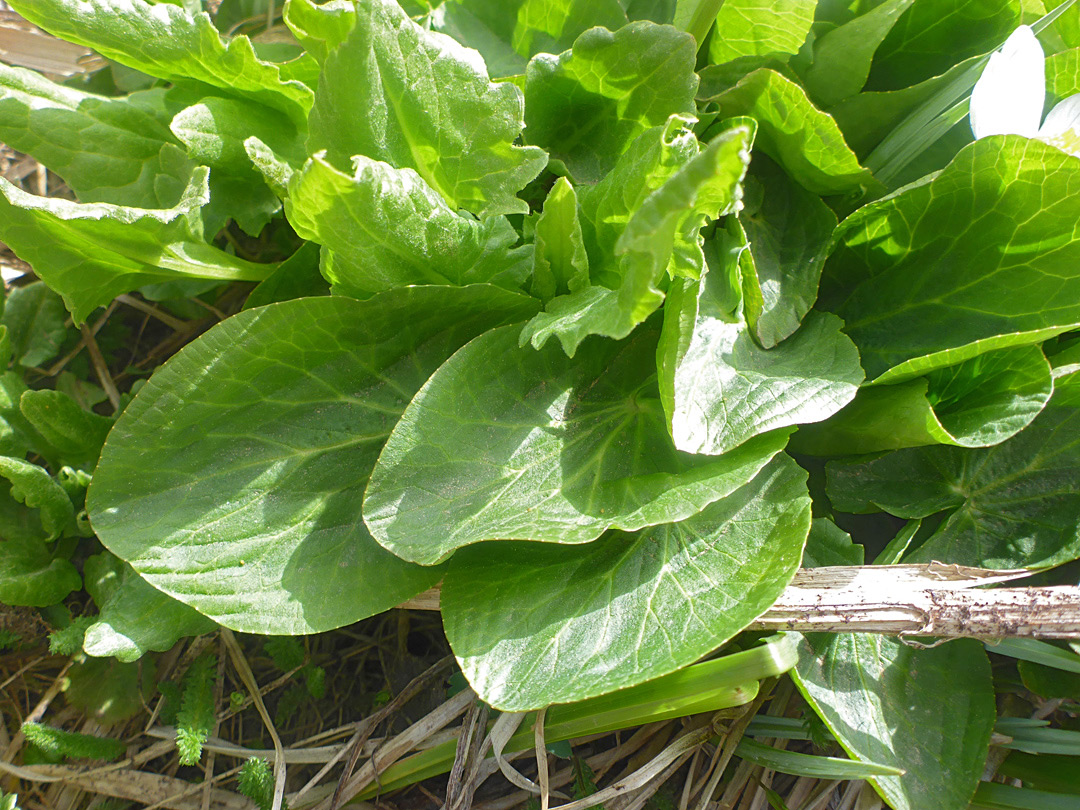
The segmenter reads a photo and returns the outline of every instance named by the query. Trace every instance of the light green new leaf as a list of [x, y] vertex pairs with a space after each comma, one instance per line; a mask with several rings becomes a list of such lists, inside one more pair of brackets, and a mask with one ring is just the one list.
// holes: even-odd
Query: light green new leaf
[[43, 467], [17, 458], [0, 456], [0, 475], [10, 483], [11, 496], [17, 501], [39, 511], [40, 521], [48, 540], [55, 540], [74, 523], [75, 514], [73, 506], [66, 492], [49, 474]]
[[588, 29], [599, 26], [614, 32], [628, 23], [626, 13], [618, 0], [525, 0], [518, 9], [511, 41], [513, 48], [526, 59], [540, 52], [558, 54], [570, 49], [578, 37]]
[[995, 719], [994, 693], [989, 662], [980, 642], [967, 639], [955, 640], [941, 646], [923, 649], [886, 636], [855, 633], [807, 635], [800, 647], [800, 658], [793, 676], [801, 692], [851, 757], [903, 769], [904, 776], [873, 776], [868, 779], [894, 810], [966, 810], [982, 774]]
[[694, 114], [698, 78], [694, 70], [696, 49], [693, 37], [672, 27], [642, 21], [626, 25], [613, 33], [601, 27], [588, 30], [576, 40], [572, 49], [559, 55], [539, 54], [528, 65], [525, 87], [525, 138], [531, 143], [539, 144], [564, 163], [576, 181], [594, 183], [604, 178], [639, 134], [664, 123], [674, 114]]
[[832, 117], [814, 107], [800, 86], [774, 70], [760, 69], [752, 72], [731, 88], [715, 98], [722, 116], [749, 116], [758, 122], [757, 146], [781, 165], [791, 178], [808, 190], [819, 195], [844, 194], [875, 186], [876, 182], [868, 170], [861, 166]]
[[875, 53], [897, 21], [915, 0], [885, 0], [858, 16], [846, 21], [815, 39], [813, 46], [813, 60], [804, 75], [806, 90], [818, 104], [828, 107], [859, 92], [867, 81]]
[[67, 316], [63, 301], [42, 282], [35, 282], [25, 286], [12, 289], [5, 299], [0, 323], [6, 327], [12, 358], [22, 366], [38, 366], [54, 358], [58, 353], [67, 333], [65, 322]]
[[[724, 454], [752, 437], [777, 428], [824, 420], [844, 407], [854, 397], [863, 378], [856, 348], [841, 331], [842, 322], [826, 313], [812, 312], [798, 331], [772, 349], [763, 349], [755, 343], [745, 322], [733, 320], [725, 304], [727, 281], [723, 273], [708, 273], [700, 282], [677, 279], [665, 310], [664, 332], [658, 357], [662, 396], [675, 446], [688, 453]], [[684, 287], [678, 297], [673, 293], [676, 285]]]
[[749, 245], [741, 266], [744, 316], [757, 341], [765, 348], [770, 348], [794, 333], [816, 299], [821, 272], [831, 245], [831, 235], [837, 224], [836, 217], [820, 198], [795, 184], [766, 156], [755, 157], [747, 183], [747, 206], [738, 216]]
[[25, 391], [20, 398], [20, 409], [27, 420], [55, 450], [64, 463], [71, 466], [84, 466], [91, 470], [96, 462], [106, 437], [113, 424], [112, 419], [82, 409], [72, 398], [60, 391], [46, 389]]
[[677, 451], [671, 443], [655, 383], [655, 332], [642, 330], [625, 343], [591, 338], [570, 362], [557, 346], [518, 349], [516, 327], [494, 329], [468, 344], [436, 372], [411, 403], [387, 443], [372, 475], [364, 503], [365, 518], [375, 539], [400, 557], [424, 564], [435, 564], [462, 546], [494, 538], [573, 544], [591, 542], [609, 528], [631, 530], [686, 518], [747, 482], [786, 442], [786, 431], [773, 432], [718, 458], [694, 457]]
[[81, 588], [82, 580], [74, 566], [66, 559], [55, 557], [51, 548], [40, 537], [12, 537], [6, 533], [0, 540], [0, 603], [17, 606], [43, 607], [58, 604], [73, 591]]
[[[541, 347], [554, 335], [571, 358], [587, 335], [603, 335], [621, 340], [658, 308], [664, 299], [658, 286], [666, 273], [699, 278], [705, 263], [700, 230], [705, 221], [734, 211], [738, 204], [753, 137], [752, 127], [740, 124], [727, 130], [698, 154], [695, 137], [682, 129], [684, 119], [674, 115], [667, 125], [644, 134], [603, 182], [581, 196], [583, 236], [588, 253], [593, 284], [556, 298], [522, 332], [521, 343]], [[646, 171], [620, 187], [620, 182], [635, 167]]]
[[345, 40], [355, 26], [357, 10], [356, 4], [350, 0], [332, 0], [322, 3], [316, 3], [311, 0], [286, 0], [283, 10], [283, 19], [286, 24], [302, 47], [315, 58], [320, 65], [325, 62], [331, 52]]
[[118, 582], [100, 606], [100, 614], [95, 622], [88, 627], [84, 635], [83, 648], [87, 655], [98, 657], [113, 657], [122, 662], [136, 661], [148, 651], [167, 651], [181, 638], [212, 632], [218, 625], [190, 607], [152, 587], [125, 563]]
[[1052, 369], [1038, 346], [1023, 346], [982, 354], [953, 367], [931, 371], [928, 376], [892, 385], [864, 387], [850, 405], [830, 419], [812, 427], [800, 429], [795, 440], [800, 452], [829, 456], [867, 453], [940, 443], [968, 447], [991, 446], [1012, 437], [1035, 419], [1050, 398], [1053, 388]]
[[103, 56], [152, 76], [174, 82], [193, 79], [283, 112], [297, 125], [301, 127], [312, 102], [311, 90], [299, 81], [284, 80], [277, 65], [258, 59], [248, 37], [238, 36], [224, 44], [208, 13], [192, 14], [172, 3], [152, 3], [141, 0], [16, 0], [10, 5], [26, 19], [58, 37], [91, 48]]
[[1035, 343], [1080, 324], [1080, 197], [1076, 183], [1080, 160], [1043, 143], [1016, 136], [994, 136], [970, 144], [936, 177], [861, 208], [839, 225], [836, 237], [838, 247], [825, 265], [820, 294], [821, 306], [841, 315], [862, 356], [867, 375], [878, 383], [895, 382], [953, 365], [990, 350]]
[[534, 238], [534, 263], [531, 293], [545, 302], [557, 295], [561, 295], [588, 285], [589, 281], [588, 256], [584, 245], [575, 189], [564, 177], [560, 177], [553, 186], [544, 203], [543, 211], [537, 220]]
[[502, 710], [519, 711], [579, 700], [637, 684], [686, 666], [730, 639], [774, 602], [796, 572], [810, 524], [810, 501], [805, 490], [806, 474], [783, 454], [762, 469], [752, 481], [682, 521], [653, 526], [631, 535], [616, 531], [585, 546], [563, 547], [518, 543], [483, 543], [458, 552], [448, 567], [441, 598], [446, 633], [464, 674], [483, 700]]
[[200, 208], [209, 201], [208, 170], [200, 167], [192, 175], [190, 183], [179, 203], [171, 209], [142, 209], [102, 203], [81, 204], [62, 199], [37, 197], [21, 190], [4, 180], [0, 180], [0, 238], [33, 267], [41, 279], [62, 296], [76, 323], [82, 322], [94, 309], [111, 301], [116, 296], [152, 282], [197, 278], [256, 281], [266, 278], [275, 266], [254, 264], [233, 256], [202, 241], [202, 223], [198, 220]]
[[293, 176], [285, 208], [290, 222], [300, 236], [316, 241], [333, 251], [333, 260], [323, 269], [335, 292], [363, 299], [376, 292], [410, 284], [463, 284], [489, 282], [514, 288], [527, 276], [532, 250], [512, 247], [519, 236], [504, 216], [490, 217], [482, 222], [454, 210], [412, 169], [397, 169], [385, 163], [356, 156], [354, 176], [348, 176], [333, 167], [318, 154]]
[[709, 49], [710, 61], [714, 64], [722, 64], [742, 57], [797, 53], [808, 35], [814, 20], [816, 0], [725, 0], [720, 7]]
[[545, 167], [547, 156], [537, 147], [514, 145], [524, 125], [522, 91], [511, 82], [491, 83], [481, 56], [445, 35], [420, 28], [393, 0], [368, 0], [357, 7], [355, 26], [346, 40], [326, 57], [310, 119], [309, 154], [326, 149], [331, 163], [342, 168], [357, 154], [416, 172], [455, 209], [463, 208], [481, 216], [527, 212], [528, 204], [514, 196]]
[[108, 439], [86, 500], [91, 520], [102, 542], [157, 588], [224, 625], [247, 632], [299, 634], [328, 630], [389, 608], [437, 582], [442, 572], [410, 565], [383, 550], [367, 535], [359, 502], [380, 447], [403, 409], [431, 372], [465, 342], [494, 323], [524, 319], [535, 310], [535, 300], [485, 285], [462, 288], [412, 287], [394, 290], [364, 301], [332, 296], [294, 300], [241, 312], [211, 329], [160, 368], [126, 409]]
[[29, 154], [64, 179], [82, 202], [105, 202], [150, 208], [174, 205], [184, 185], [162, 184], [162, 148], [175, 141], [168, 128], [169, 116], [162, 90], [142, 91], [129, 96], [113, 98], [87, 93], [51, 82], [35, 72], [0, 64], [0, 139], [10, 147]]
[[949, 515], [933, 535], [906, 559], [912, 562], [938, 561], [996, 568], [1048, 567], [1080, 557], [1080, 532], [1075, 515], [1080, 514], [1080, 496], [1075, 483], [1080, 473], [1080, 378], [1074, 375], [1058, 380], [1054, 395], [1040, 414], [1026, 429], [999, 445], [981, 450], [942, 446], [900, 450], [869, 461], [831, 461], [827, 467], [829, 496], [837, 510], [859, 513], [883, 510], [902, 518], [922, 518], [950, 509]]

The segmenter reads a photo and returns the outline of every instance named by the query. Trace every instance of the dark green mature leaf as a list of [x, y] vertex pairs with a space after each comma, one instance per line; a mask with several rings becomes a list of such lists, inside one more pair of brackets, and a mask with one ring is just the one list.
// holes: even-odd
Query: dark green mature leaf
[[294, 124], [301, 126], [312, 102], [311, 90], [299, 81], [283, 80], [279, 66], [258, 59], [247, 36], [235, 37], [225, 45], [207, 13], [190, 14], [179, 6], [169, 3], [151, 3], [140, 0], [16, 0], [10, 5], [25, 18], [56, 36], [85, 46], [119, 63], [159, 78], [175, 82], [193, 79], [286, 113]]
[[13, 360], [24, 366], [38, 366], [54, 358], [59, 351], [67, 332], [65, 322], [67, 316], [63, 301], [43, 283], [35, 282], [25, 286], [12, 289], [6, 297], [0, 322], [6, 327]]
[[55, 450], [65, 463], [71, 466], [84, 466], [92, 470], [106, 437], [113, 424], [112, 419], [84, 410], [72, 398], [60, 391], [46, 389], [25, 391], [20, 398], [20, 409], [27, 420]]
[[773, 603], [796, 572], [811, 519], [804, 473], [783, 454], [762, 469], [752, 481], [682, 521], [653, 526], [632, 534], [616, 532], [587, 545], [567, 548], [518, 543], [485, 543], [460, 551], [449, 564], [441, 596], [446, 633], [464, 674], [485, 701], [502, 710], [519, 711], [587, 698], [646, 681], [685, 666], [727, 641]]
[[10, 147], [28, 153], [65, 180], [82, 202], [105, 202], [152, 208], [173, 205], [181, 194], [185, 180], [167, 177], [171, 168], [161, 153], [164, 147], [175, 141], [168, 128], [169, 112], [165, 109], [163, 90], [142, 91], [125, 97], [107, 98], [56, 84], [35, 72], [0, 64], [0, 139]]
[[40, 521], [48, 540], [54, 540], [74, 522], [75, 515], [73, 506], [66, 492], [49, 474], [43, 467], [17, 458], [0, 456], [0, 475], [10, 483], [10, 493], [15, 500], [39, 511]]
[[820, 304], [842, 316], [848, 333], [859, 347], [868, 376], [880, 383], [900, 381], [961, 362], [989, 350], [1035, 343], [1080, 324], [1080, 200], [1075, 183], [1079, 160], [1041, 142], [1011, 135], [983, 139], [967, 147], [937, 176], [863, 208], [841, 223], [837, 232], [838, 247], [825, 265]]
[[982, 54], [999, 46], [1021, 21], [1021, 3], [1016, 0], [919, 0], [910, 6], [892, 27], [876, 52], [867, 85], [870, 90], [893, 90], [906, 87], [943, 73], [955, 64], [969, 57]]
[[18, 537], [6, 536], [0, 539], [0, 603], [17, 606], [43, 607], [59, 603], [73, 591], [81, 587], [81, 579], [75, 567], [66, 559], [56, 557], [44, 540], [38, 537]]
[[525, 73], [527, 58], [514, 50], [511, 44], [516, 26], [518, 14], [526, 0], [469, 0], [465, 2], [449, 0], [438, 5], [436, 12], [428, 17], [432, 29], [451, 36], [465, 46], [476, 49], [484, 59], [491, 77], [518, 77]]
[[522, 91], [511, 82], [491, 83], [480, 55], [444, 35], [421, 28], [392, 0], [370, 0], [357, 8], [355, 25], [347, 39], [326, 58], [310, 119], [309, 153], [326, 149], [331, 163], [342, 168], [356, 154], [416, 172], [455, 209], [463, 208], [481, 216], [527, 212], [529, 206], [514, 195], [545, 167], [546, 155], [537, 147], [514, 145], [524, 126]]
[[259, 265], [240, 259], [202, 242], [202, 223], [198, 220], [200, 209], [209, 199], [208, 170], [200, 167], [193, 173], [187, 189], [177, 205], [169, 209], [142, 209], [102, 203], [80, 204], [57, 198], [44, 198], [29, 194], [0, 179], [0, 238], [34, 267], [41, 279], [62, 296], [76, 323], [82, 322], [96, 307], [108, 304], [115, 296], [152, 282], [177, 279], [262, 280], [274, 269], [272, 265]]
[[748, 482], [786, 443], [786, 432], [776, 431], [719, 458], [695, 457], [677, 451], [671, 443], [655, 383], [655, 333], [644, 329], [624, 343], [591, 338], [570, 363], [558, 347], [518, 350], [516, 327], [503, 327], [477, 338], [443, 365], [411, 403], [387, 443], [372, 476], [364, 502], [365, 518], [374, 537], [398, 556], [424, 564], [438, 563], [460, 547], [492, 538], [532, 540], [565, 544], [590, 542], [610, 528], [630, 530], [684, 519]]
[[96, 621], [86, 629], [82, 648], [88, 655], [98, 657], [113, 657], [122, 662], [136, 661], [148, 651], [167, 651], [181, 638], [212, 632], [218, 625], [188, 606], [155, 589], [133, 571], [129, 565], [125, 564], [118, 583], [109, 596], [100, 606], [101, 611]]
[[570, 49], [578, 37], [588, 29], [595, 27], [602, 27], [612, 31], [618, 30], [628, 22], [626, 14], [618, 0], [525, 0], [517, 11], [511, 42], [514, 49], [525, 58], [542, 52], [558, 54]]
[[996, 714], [989, 661], [979, 641], [960, 639], [924, 650], [877, 634], [808, 634], [800, 646], [800, 659], [794, 675], [797, 686], [851, 757], [904, 769], [904, 776], [875, 776], [868, 780], [895, 810], [966, 810], [984, 768]]
[[528, 65], [525, 88], [525, 136], [529, 142], [541, 145], [564, 164], [578, 182], [596, 183], [610, 171], [630, 144], [647, 129], [664, 124], [673, 114], [694, 114], [698, 77], [694, 71], [696, 47], [692, 36], [675, 28], [643, 21], [629, 24], [614, 32], [598, 27], [585, 32], [575, 41], [573, 49], [558, 56], [540, 53]]
[[712, 64], [722, 64], [742, 57], [797, 53], [805, 40], [813, 24], [816, 0], [724, 0], [715, 22], [715, 31], [709, 42], [709, 56]]
[[840, 330], [842, 322], [826, 313], [811, 313], [798, 331], [772, 349], [763, 349], [755, 343], [745, 322], [732, 319], [724, 301], [728, 282], [724, 273], [708, 273], [700, 282], [680, 279], [673, 282], [671, 296], [665, 309], [664, 333], [659, 358], [662, 398], [676, 448], [690, 453], [723, 454], [764, 431], [827, 419], [853, 399], [863, 378], [856, 348]]
[[828, 107], [859, 92], [867, 82], [875, 52], [898, 20], [915, 0], [885, 0], [858, 16], [846, 21], [815, 39], [813, 46], [813, 60], [804, 75], [806, 90], [817, 103]]
[[29, 451], [48, 456], [48, 444], [25, 418], [20, 409], [20, 397], [28, 390], [20, 375], [12, 371], [5, 371], [0, 376], [0, 455], [24, 458]]
[[1080, 378], [1074, 375], [1058, 380], [1055, 393], [1040, 415], [1016, 436], [994, 447], [976, 450], [946, 446], [900, 450], [869, 461], [830, 462], [828, 466], [828, 492], [837, 510], [860, 513], [882, 510], [903, 518], [920, 518], [950, 509], [948, 518], [927, 541], [906, 558], [911, 562], [936, 561], [997, 568], [1047, 567], [1080, 557], [1080, 533], [1075, 516], [1080, 513], [1080, 495], [1075, 484], [1080, 471]]
[[319, 262], [320, 247], [312, 242], [304, 242], [302, 246], [291, 256], [280, 264], [276, 271], [253, 290], [248, 296], [244, 304], [244, 310], [301, 297], [325, 295], [329, 294], [329, 285], [320, 273]]
[[800, 451], [822, 456], [867, 453], [939, 443], [968, 447], [992, 446], [1013, 436], [1034, 420], [1053, 394], [1052, 369], [1038, 346], [1022, 346], [985, 353], [952, 367], [931, 371], [928, 376], [892, 385], [865, 387], [846, 409], [821, 424], [800, 431], [795, 441]]
[[843, 194], [874, 186], [876, 182], [868, 170], [861, 166], [832, 117], [814, 107], [800, 86], [773, 70], [761, 69], [752, 72], [732, 88], [715, 97], [722, 116], [749, 116], [758, 122], [757, 146], [781, 165], [790, 177], [809, 191], [820, 195]]
[[383, 441], [410, 398], [431, 373], [462, 344], [495, 322], [520, 320], [536, 309], [533, 299], [484, 285], [464, 288], [414, 287], [394, 290], [363, 302], [340, 296], [300, 299], [242, 312], [226, 320], [176, 355], [143, 387], [112, 430], [86, 500], [93, 524], [103, 542], [155, 587], [224, 625], [243, 631], [285, 634], [320, 632], [386, 609], [435, 583], [442, 572], [410, 565], [383, 550], [367, 534], [359, 508], [360, 497]]
[[587, 285], [589, 281], [588, 257], [583, 240], [576, 193], [573, 186], [564, 178], [559, 178], [553, 186], [544, 203], [543, 211], [537, 220], [534, 238], [534, 263], [531, 293], [545, 302], [558, 294], [565, 294]]
[[864, 547], [853, 542], [849, 535], [828, 518], [815, 518], [812, 522], [803, 555], [801, 567], [808, 568], [827, 566], [856, 566], [864, 564]]
[[595, 334], [622, 339], [659, 307], [664, 297], [658, 286], [666, 273], [699, 278], [705, 263], [700, 230], [706, 219], [733, 212], [738, 203], [753, 136], [751, 126], [741, 125], [730, 128], [701, 152], [683, 117], [674, 115], [663, 128], [656, 128], [640, 137], [604, 181], [581, 195], [582, 230], [593, 284], [556, 298], [522, 331], [521, 344], [541, 348], [551, 336], [557, 336], [567, 354], [572, 357], [583, 338]]
[[820, 198], [795, 184], [766, 156], [755, 157], [747, 183], [747, 206], [738, 216], [749, 245], [742, 266], [744, 316], [757, 341], [765, 348], [771, 348], [795, 332], [815, 301], [823, 265], [831, 245], [831, 235], [837, 224], [836, 217]]
[[292, 180], [286, 210], [290, 222], [300, 236], [317, 241], [334, 252], [331, 263], [323, 269], [335, 292], [361, 298], [380, 291], [409, 284], [464, 284], [489, 281], [514, 288], [527, 275], [532, 251], [527, 248], [512, 249], [519, 236], [504, 216], [491, 217], [483, 221], [455, 212], [413, 169], [397, 169], [385, 163], [356, 156], [354, 176], [344, 175], [317, 154]]

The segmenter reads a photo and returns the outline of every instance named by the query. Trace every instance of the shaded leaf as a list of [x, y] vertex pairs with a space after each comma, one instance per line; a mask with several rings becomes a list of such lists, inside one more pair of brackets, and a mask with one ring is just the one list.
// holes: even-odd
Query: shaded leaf
[[903, 518], [921, 518], [948, 510], [948, 516], [935, 533], [905, 559], [911, 562], [939, 561], [994, 568], [1047, 567], [1080, 557], [1080, 534], [1075, 517], [1080, 511], [1080, 497], [1074, 484], [1080, 471], [1080, 379], [1075, 375], [1059, 381], [1053, 397], [1036, 419], [1016, 436], [992, 448], [974, 449], [940, 446], [901, 450], [866, 461], [837, 461], [828, 463], [828, 494], [837, 510], [859, 513], [882, 510]]
[[894, 809], [911, 810], [933, 807], [942, 810], [966, 810], [985, 766], [991, 734], [996, 717], [990, 664], [980, 642], [968, 639], [955, 640], [941, 646], [923, 649], [881, 635], [847, 634], [808, 634], [800, 646], [800, 658], [794, 674], [796, 685], [851, 757], [904, 769], [904, 776], [874, 776], [868, 780]]
[[20, 459], [0, 456], [0, 475], [10, 483], [11, 496], [17, 501], [31, 508], [39, 510], [39, 515], [47, 540], [56, 540], [74, 521], [75, 515], [73, 506], [66, 492], [49, 474], [43, 467]]
[[6, 327], [13, 359], [22, 366], [39, 366], [56, 357], [67, 334], [66, 323], [67, 313], [62, 299], [40, 281], [12, 289], [6, 297], [0, 322]]
[[47, 389], [26, 391], [20, 398], [20, 409], [27, 420], [44, 438], [66, 464], [73, 466], [84, 466], [88, 469], [93, 469], [106, 437], [113, 424], [112, 419], [84, 410], [72, 398], [60, 391]]
[[66, 559], [56, 556], [42, 537], [20, 537], [4, 536], [0, 541], [0, 601], [6, 605], [43, 607], [59, 603], [71, 593], [81, 587], [81, 579], [75, 567]]

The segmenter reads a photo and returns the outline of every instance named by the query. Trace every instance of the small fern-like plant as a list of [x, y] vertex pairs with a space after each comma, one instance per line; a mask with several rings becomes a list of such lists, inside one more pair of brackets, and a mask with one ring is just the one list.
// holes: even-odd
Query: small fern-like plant
[[[272, 806], [274, 787], [274, 780], [269, 766], [266, 760], [256, 757], [252, 757], [245, 762], [240, 771], [237, 785], [239, 792], [250, 799], [262, 810], [269, 810]], [[282, 806], [283, 810], [287, 810], [287, 804], [283, 801]]]
[[[113, 761], [121, 757], [124, 751], [124, 745], [120, 740], [67, 731], [34, 722], [25, 722], [21, 728], [27, 741], [38, 748], [49, 757], [57, 758], [64, 757], [80, 759], [96, 759]], [[0, 810], [5, 810], [5, 806], [0, 803]]]
[[182, 765], [195, 765], [201, 760], [203, 746], [213, 728], [215, 717], [213, 691], [217, 663], [214, 655], [203, 655], [196, 659], [191, 665], [183, 680], [181, 708], [177, 715], [177, 732], [176, 743]]

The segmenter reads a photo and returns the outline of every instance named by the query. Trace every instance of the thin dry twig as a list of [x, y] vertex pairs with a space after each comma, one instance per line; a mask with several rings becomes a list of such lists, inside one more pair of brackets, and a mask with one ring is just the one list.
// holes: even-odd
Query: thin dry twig
[[115, 411], [120, 408], [120, 397], [119, 392], [108, 369], [107, 364], [94, 336], [87, 325], [83, 323], [81, 330], [86, 348], [90, 356], [91, 362], [100, 383]]

